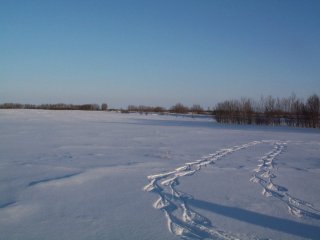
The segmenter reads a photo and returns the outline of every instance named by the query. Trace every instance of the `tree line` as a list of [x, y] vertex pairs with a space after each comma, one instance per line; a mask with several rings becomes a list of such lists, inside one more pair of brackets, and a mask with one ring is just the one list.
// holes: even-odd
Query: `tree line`
[[256, 101], [249, 98], [242, 98], [239, 100], [226, 100], [215, 105], [214, 112], [215, 118], [217, 122], [222, 123], [245, 124], [270, 125], [284, 125], [298, 127], [320, 128], [320, 100], [318, 95], [314, 94], [308, 97], [305, 101], [299, 98], [294, 93], [291, 96], [283, 98], [275, 98], [271, 96], [261, 98], [260, 100]]
[[227, 100], [216, 104], [212, 109], [204, 110], [199, 104], [195, 104], [189, 107], [181, 103], [178, 103], [167, 109], [160, 106], [130, 105], [125, 109], [108, 109], [108, 105], [104, 103], [100, 105], [96, 104], [85, 104], [79, 105], [59, 103], [57, 104], [44, 104], [38, 105], [30, 104], [8, 103], [0, 104], [0, 109], [34, 109], [57, 110], [76, 110], [99, 111], [116, 110], [125, 113], [137, 112], [142, 114], [155, 113], [163, 114], [167, 113], [184, 114], [212, 114], [218, 123], [245, 124], [268, 125], [284, 125], [298, 127], [320, 128], [320, 100], [318, 95], [314, 94], [310, 96], [305, 100], [298, 98], [294, 93], [291, 96], [282, 98], [275, 98], [271, 96], [266, 97], [262, 97], [258, 100], [242, 97], [244, 98], [233, 100]]
[[10, 103], [3, 103], [5, 104], [0, 104], [0, 109], [33, 109], [54, 110], [76, 110], [97, 111], [101, 111], [99, 110], [105, 111], [108, 109], [108, 105], [105, 103], [101, 104], [101, 106], [97, 104], [80, 104], [82, 105], [68, 104], [61, 103], [53, 104], [42, 104], [38, 105], [34, 104], [30, 104]]
[[186, 106], [181, 103], [177, 103], [168, 109], [158, 106], [154, 107], [152, 106], [138, 105], [140, 106], [130, 105], [128, 106], [126, 112], [130, 112], [147, 113], [152, 113], [150, 112], [159, 113], [172, 113], [185, 114], [189, 113], [196, 114], [204, 114], [206, 113], [202, 107], [200, 105], [196, 104], [195, 104], [191, 107]]

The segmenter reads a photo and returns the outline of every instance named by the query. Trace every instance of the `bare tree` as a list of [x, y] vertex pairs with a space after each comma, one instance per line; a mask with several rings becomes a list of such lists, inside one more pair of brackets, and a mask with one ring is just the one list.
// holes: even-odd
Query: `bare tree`
[[101, 110], [103, 111], [107, 111], [108, 109], [108, 105], [105, 103], [104, 102], [101, 106]]
[[183, 105], [184, 104], [178, 103], [176, 104], [170, 108], [170, 111], [174, 113], [179, 113], [184, 114], [189, 112], [189, 111], [188, 107]]
[[204, 113], [204, 109], [198, 104], [194, 104], [190, 109], [190, 111], [194, 114], [200, 114]]
[[314, 128], [319, 127], [319, 119], [320, 105], [320, 101], [319, 97], [315, 94], [314, 94], [307, 99], [306, 107], [308, 120], [309, 120], [309, 127], [310, 127]]

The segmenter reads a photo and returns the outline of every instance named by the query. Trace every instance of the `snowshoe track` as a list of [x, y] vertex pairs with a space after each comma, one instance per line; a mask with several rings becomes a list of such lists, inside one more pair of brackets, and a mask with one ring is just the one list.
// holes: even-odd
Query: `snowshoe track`
[[215, 162], [232, 153], [260, 144], [271, 144], [274, 146], [273, 150], [261, 157], [258, 161], [259, 163], [253, 172], [255, 172], [250, 181], [260, 184], [263, 188], [262, 194], [267, 197], [273, 197], [282, 201], [288, 206], [289, 213], [297, 217], [302, 217], [306, 216], [320, 219], [320, 211], [314, 208], [312, 204], [294, 197], [288, 193], [288, 189], [275, 183], [274, 179], [277, 177], [276, 172], [276, 158], [287, 148], [287, 142], [283, 141], [269, 140], [264, 140], [260, 141], [255, 141], [245, 144], [222, 149], [214, 153], [192, 162], [187, 163], [171, 171], [148, 176], [149, 183], [144, 187], [144, 191], [156, 193], [159, 197], [153, 205], [153, 207], [164, 212], [167, 220], [168, 229], [171, 233], [184, 239], [215, 239], [219, 240], [252, 239], [258, 239], [252, 236], [238, 236], [221, 230], [214, 226], [211, 221], [194, 210], [187, 204], [187, 199], [192, 199], [192, 195], [181, 192], [177, 189], [180, 178], [187, 176], [191, 176], [201, 170], [202, 167], [215, 164]]
[[[310, 218], [320, 219], [320, 211], [313, 207], [313, 204], [297, 198], [289, 194], [289, 190], [285, 187], [276, 184], [275, 180], [277, 176], [276, 173], [278, 169], [274, 166], [276, 165], [275, 161], [277, 157], [287, 148], [287, 142], [275, 141], [270, 143], [272, 143], [274, 146], [273, 150], [265, 155], [259, 159], [259, 163], [254, 171], [255, 173], [250, 181], [257, 183], [261, 185], [263, 189], [262, 194], [267, 197], [273, 197], [285, 203], [287, 207], [290, 214], [299, 217], [312, 217]], [[263, 141], [265, 142], [269, 142], [271, 141]]]

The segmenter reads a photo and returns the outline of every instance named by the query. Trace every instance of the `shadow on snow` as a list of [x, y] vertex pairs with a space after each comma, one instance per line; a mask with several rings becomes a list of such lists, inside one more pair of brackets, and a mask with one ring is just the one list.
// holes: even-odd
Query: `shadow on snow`
[[316, 226], [306, 224], [286, 219], [283, 219], [254, 212], [247, 210], [242, 209], [235, 207], [231, 207], [209, 202], [195, 199], [186, 199], [187, 204], [196, 208], [205, 210], [217, 214], [232, 218], [241, 221], [256, 225], [267, 228], [306, 238], [315, 239], [319, 238], [320, 234], [320, 228]]

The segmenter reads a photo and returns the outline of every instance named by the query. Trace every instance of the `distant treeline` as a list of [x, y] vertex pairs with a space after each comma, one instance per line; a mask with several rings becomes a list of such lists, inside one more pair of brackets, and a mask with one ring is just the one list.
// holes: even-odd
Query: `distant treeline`
[[[155, 113], [163, 114], [167, 113], [188, 114], [212, 114], [218, 123], [246, 124], [267, 125], [284, 125], [297, 127], [320, 128], [320, 103], [319, 96], [315, 94], [311, 96], [305, 101], [293, 94], [285, 98], [275, 98], [271, 96], [263, 97], [259, 100], [255, 100], [248, 98], [242, 98], [239, 100], [228, 100], [217, 104], [212, 109], [204, 110], [200, 105], [195, 104], [191, 107], [178, 103], [167, 109], [160, 106], [155, 107], [151, 106], [141, 105], [137, 106], [133, 105], [129, 105], [126, 109], [110, 109], [110, 111], [118, 111], [125, 113], [137, 112], [142, 114]], [[96, 104], [87, 104], [79, 105], [59, 103], [57, 104], [44, 104], [38, 105], [30, 104], [8, 103], [0, 104], [0, 109], [34, 109], [57, 110], [76, 110], [99, 111], [107, 111], [109, 106], [105, 103], [100, 105]]]
[[133, 105], [129, 105], [127, 109], [127, 112], [131, 112], [148, 113], [152, 112], [159, 113], [163, 113], [167, 112], [171, 113], [188, 114], [186, 113], [198, 114], [202, 114], [206, 113], [204, 109], [199, 105], [195, 104], [191, 107], [186, 106], [181, 103], [177, 103], [170, 108], [168, 109], [158, 106], [156, 107], [140, 105], [138, 106]]
[[284, 125], [297, 127], [320, 128], [320, 103], [319, 96], [315, 94], [311, 96], [305, 101], [296, 97], [293, 93], [290, 97], [284, 98], [262, 97], [258, 102], [248, 98], [242, 98], [239, 100], [228, 100], [217, 104], [214, 109], [215, 120], [220, 123], [246, 124], [269, 125]]
[[[32, 109], [55, 110], [81, 110], [96, 111], [100, 111], [100, 110], [104, 111], [108, 110], [108, 105], [105, 103], [101, 104], [101, 106], [97, 104], [85, 104], [79, 105], [59, 103], [55, 104], [41, 104], [39, 105], [31, 104], [9, 103], [0, 104], [0, 109]], [[133, 105], [129, 105], [126, 109], [109, 109], [114, 111], [118, 110], [124, 113], [134, 112], [143, 113], [176, 113], [185, 114], [189, 113], [198, 114], [203, 114], [208, 113], [199, 105], [195, 104], [191, 107], [186, 106], [180, 103], [178, 103], [169, 108], [169, 109], [159, 106], [154, 107], [152, 106], [141, 105], [137, 106]]]
[[104, 102], [101, 106], [97, 104], [84, 104], [80, 105], [68, 104], [61, 103], [55, 104], [42, 104], [40, 105], [30, 104], [10, 103], [3, 103], [5, 104], [0, 104], [0, 109], [34, 109], [53, 110], [80, 110], [95, 111], [104, 110], [104, 111], [108, 109], [108, 105]]

